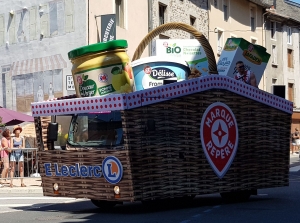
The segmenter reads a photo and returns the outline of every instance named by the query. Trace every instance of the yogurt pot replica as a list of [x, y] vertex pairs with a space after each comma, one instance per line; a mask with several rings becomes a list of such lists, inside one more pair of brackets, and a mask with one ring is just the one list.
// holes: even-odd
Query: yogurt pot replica
[[77, 97], [81, 97], [102, 96], [115, 93], [128, 93], [133, 91], [134, 81], [133, 71], [132, 70], [129, 57], [126, 52], [128, 45], [126, 40], [115, 40], [113, 41], [109, 41], [105, 43], [99, 43], [90, 45], [75, 49], [69, 52], [68, 55], [73, 65], [72, 69], [72, 73]]
[[168, 84], [181, 81], [186, 80], [190, 73], [190, 69], [186, 62], [182, 60], [176, 60], [172, 58], [171, 59], [154, 56], [150, 57], [144, 58], [132, 62], [132, 66], [134, 75], [135, 85], [135, 90], [137, 91]]

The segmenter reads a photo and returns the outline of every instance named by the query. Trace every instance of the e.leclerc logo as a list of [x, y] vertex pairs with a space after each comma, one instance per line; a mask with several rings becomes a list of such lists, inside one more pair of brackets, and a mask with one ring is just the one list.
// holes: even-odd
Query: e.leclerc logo
[[200, 131], [200, 135], [202, 146], [207, 159], [217, 176], [221, 178], [225, 175], [231, 165], [236, 153], [238, 144], [238, 128], [236, 120], [234, 115], [231, 109], [225, 104], [220, 102], [217, 102], [210, 105], [205, 111], [202, 118], [201, 122]]
[[119, 159], [113, 156], [108, 156], [103, 160], [102, 165], [95, 165], [91, 166], [81, 165], [78, 162], [74, 165], [58, 165], [58, 163], [53, 163], [54, 171], [52, 168], [52, 164], [50, 163], [45, 163], [44, 165], [45, 171], [45, 175], [51, 177], [49, 176], [66, 177], [94, 177], [99, 178], [103, 175], [104, 177], [109, 183], [114, 184], [118, 183], [122, 179], [123, 173], [123, 168], [121, 163]]
[[103, 173], [104, 178], [110, 183], [113, 184], [119, 183], [123, 175], [123, 170], [121, 162], [115, 157], [111, 156], [105, 158], [102, 163]]

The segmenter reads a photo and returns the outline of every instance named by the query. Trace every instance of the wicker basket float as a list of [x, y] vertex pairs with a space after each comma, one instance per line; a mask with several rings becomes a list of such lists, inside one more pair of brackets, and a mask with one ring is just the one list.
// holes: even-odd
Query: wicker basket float
[[[47, 143], [47, 128], [50, 118], [40, 116], [48, 116], [58, 114], [53, 110], [47, 110], [47, 103], [51, 105], [60, 101], [45, 102], [45, 109], [38, 107], [34, 102], [32, 106], [35, 120], [39, 149], [39, 165], [42, 178], [44, 196], [61, 196], [99, 200], [116, 201], [129, 201], [148, 200], [179, 197], [213, 193], [220, 193], [243, 190], [254, 190], [264, 188], [289, 186], [289, 141], [292, 106], [290, 102], [230, 78], [216, 75], [211, 75], [207, 77], [199, 78], [124, 95], [116, 98], [123, 106], [121, 110], [124, 142], [124, 146], [114, 148], [63, 150], [48, 150]], [[222, 177], [218, 176], [207, 158], [201, 139], [200, 124], [208, 107], [216, 102], [223, 103], [229, 107], [234, 115], [238, 126], [238, 146], [234, 157], [226, 172]], [[61, 177], [45, 175], [45, 163], [56, 163], [60, 165], [100, 165], [107, 156], [113, 156], [119, 159], [123, 167], [123, 176], [121, 181], [117, 184], [120, 188], [121, 194], [117, 199], [113, 192], [114, 184], [108, 183], [104, 178], [82, 177]], [[148, 34], [139, 45], [132, 59], [137, 60], [150, 40], [163, 31], [174, 29], [180, 29], [194, 35], [204, 48], [209, 61], [209, 69], [211, 74], [217, 74], [216, 63], [212, 49], [206, 38], [199, 32], [192, 27], [181, 23], [171, 23], [160, 26]], [[85, 105], [97, 105], [94, 98], [69, 99], [64, 101], [71, 102], [77, 100], [89, 100]], [[155, 125], [155, 129], [150, 130], [146, 127], [150, 119]], [[59, 193], [54, 194], [53, 187], [54, 182], [59, 184]], [[109, 100], [117, 95], [110, 95], [101, 98]]]

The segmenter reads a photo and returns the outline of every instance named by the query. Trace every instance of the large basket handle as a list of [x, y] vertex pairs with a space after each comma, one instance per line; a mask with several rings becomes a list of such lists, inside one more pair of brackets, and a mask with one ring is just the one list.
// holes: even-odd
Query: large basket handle
[[171, 23], [163, 24], [156, 28], [146, 35], [137, 48], [133, 56], [132, 62], [140, 58], [143, 52], [146, 47], [150, 42], [153, 39], [158, 35], [166, 31], [172, 30], [173, 29], [177, 29], [185, 31], [191, 34], [199, 41], [203, 48], [206, 54], [208, 61], [209, 69], [209, 73], [212, 74], [218, 74], [216, 62], [214, 54], [212, 48], [210, 44], [204, 35], [193, 27], [189, 25], [182, 23], [173, 22]]

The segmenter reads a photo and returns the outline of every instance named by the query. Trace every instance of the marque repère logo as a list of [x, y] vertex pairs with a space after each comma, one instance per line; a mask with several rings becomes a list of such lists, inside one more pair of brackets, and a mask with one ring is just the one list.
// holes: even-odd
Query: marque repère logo
[[235, 156], [238, 144], [238, 128], [236, 120], [234, 115], [230, 108], [226, 104], [219, 102], [217, 102], [210, 105], [205, 111], [202, 118], [201, 122], [200, 131], [200, 135], [202, 146], [207, 159], [217, 176], [221, 178], [225, 175], [229, 168]]

